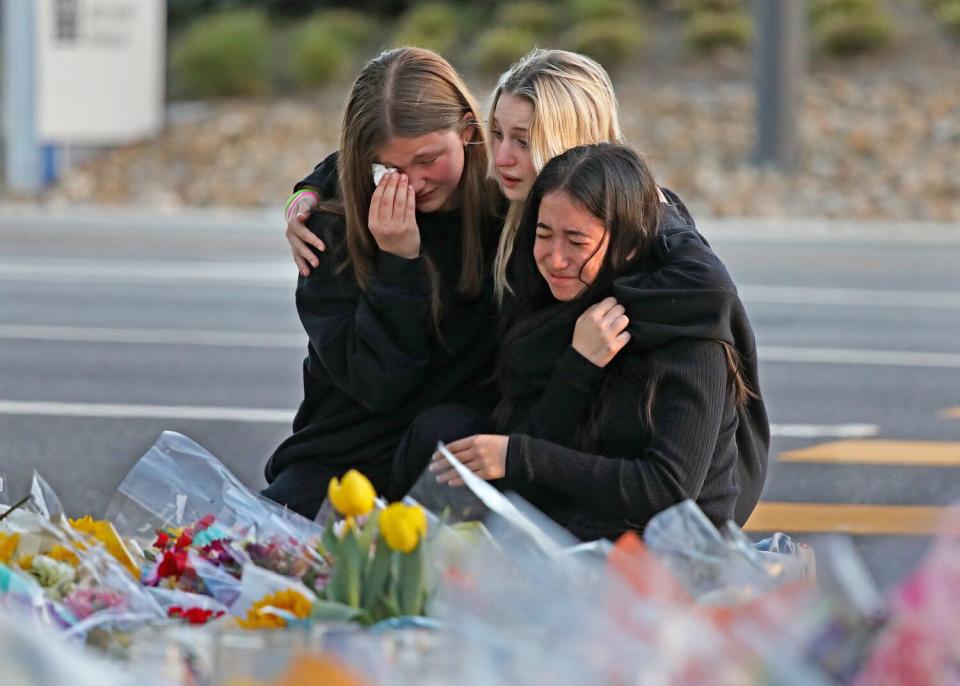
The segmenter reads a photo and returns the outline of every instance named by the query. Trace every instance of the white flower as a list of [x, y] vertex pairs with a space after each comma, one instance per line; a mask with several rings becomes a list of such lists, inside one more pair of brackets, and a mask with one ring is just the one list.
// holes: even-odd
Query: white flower
[[46, 555], [37, 555], [33, 560], [30, 572], [44, 588], [50, 589], [57, 588], [62, 590], [75, 579], [75, 570], [71, 565], [56, 560]]

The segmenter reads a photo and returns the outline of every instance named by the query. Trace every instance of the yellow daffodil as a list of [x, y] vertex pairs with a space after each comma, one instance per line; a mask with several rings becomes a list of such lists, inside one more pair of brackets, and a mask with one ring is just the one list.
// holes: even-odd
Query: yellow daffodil
[[334, 508], [343, 515], [349, 517], [355, 517], [367, 515], [374, 509], [376, 493], [370, 481], [359, 471], [351, 469], [340, 480], [335, 477], [331, 479], [328, 488], [328, 496]]
[[237, 619], [241, 627], [248, 629], [273, 629], [286, 627], [287, 623], [284, 618], [272, 613], [261, 613], [263, 609], [269, 607], [288, 612], [300, 619], [304, 619], [309, 616], [312, 605], [311, 601], [299, 592], [289, 588], [267, 596], [253, 604], [248, 612], [246, 619]]
[[0, 563], [7, 564], [12, 561], [20, 542], [20, 535], [16, 533], [8, 534], [0, 532]]
[[[95, 520], [88, 515], [80, 519], [70, 519], [69, 523], [73, 529], [102, 543], [108, 552], [123, 565], [132, 576], [139, 578], [139, 567], [125, 545], [111, 522], [104, 520]], [[77, 546], [83, 549], [82, 543]]]
[[55, 560], [69, 564], [75, 568], [79, 563], [79, 558], [69, 549], [65, 546], [57, 544], [46, 555]]
[[411, 553], [417, 546], [427, 530], [427, 520], [423, 509], [418, 506], [409, 506], [403, 503], [393, 503], [381, 513], [379, 521], [380, 531], [389, 548], [404, 553]]
[[34, 559], [35, 556], [27, 554], [20, 557], [17, 562], [18, 566], [23, 570], [28, 571], [32, 568]]

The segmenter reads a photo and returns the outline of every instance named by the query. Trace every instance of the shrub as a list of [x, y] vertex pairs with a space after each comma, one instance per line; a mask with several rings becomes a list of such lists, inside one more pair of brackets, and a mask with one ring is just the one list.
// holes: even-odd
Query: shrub
[[889, 19], [878, 11], [867, 13], [852, 13], [840, 12], [823, 16], [814, 26], [815, 41], [818, 47], [826, 53], [837, 55], [853, 54], [870, 51], [887, 45], [893, 37], [893, 29]]
[[345, 39], [330, 31], [330, 27], [321, 21], [311, 21], [296, 31], [292, 44], [291, 64], [293, 83], [299, 88], [310, 88], [325, 85], [342, 78], [356, 53]]
[[854, 13], [863, 14], [870, 14], [878, 12], [877, 0], [813, 0], [810, 4], [810, 13], [812, 21], [816, 23], [823, 19], [824, 17], [840, 13], [845, 14], [850, 14]]
[[960, 0], [945, 0], [938, 9], [938, 16], [941, 22], [956, 36], [960, 37]]
[[174, 44], [171, 55], [173, 89], [189, 97], [220, 97], [261, 95], [268, 90], [268, 67], [269, 33], [267, 21], [261, 12], [246, 10], [211, 15], [193, 23]]
[[504, 28], [525, 31], [540, 36], [554, 32], [560, 29], [563, 23], [563, 15], [557, 7], [538, 0], [525, 0], [527, 1], [509, 3], [499, 6], [496, 15], [496, 21], [497, 25]]
[[448, 52], [457, 42], [460, 36], [460, 13], [452, 6], [438, 2], [428, 2], [412, 8], [402, 16], [399, 28], [393, 40], [394, 44], [402, 46], [409, 45], [431, 49], [441, 54]]
[[308, 24], [315, 24], [327, 28], [331, 35], [336, 35], [352, 47], [359, 48], [372, 42], [379, 34], [376, 22], [370, 16], [357, 11], [345, 9], [337, 9], [318, 13], [312, 16]]
[[628, 23], [608, 19], [588, 21], [576, 26], [561, 37], [561, 44], [567, 49], [585, 54], [598, 61], [610, 71], [646, 44], [646, 36], [639, 23]]
[[752, 26], [749, 16], [742, 12], [712, 12], [703, 11], [691, 16], [684, 29], [684, 35], [686, 43], [693, 51], [701, 53], [708, 53], [723, 47], [742, 48], [746, 46], [751, 38]]
[[631, 22], [638, 20], [638, 12], [636, 6], [629, 0], [567, 0], [567, 6], [572, 21], [577, 22], [601, 20], [615, 20]]
[[691, 14], [701, 12], [742, 12], [745, 8], [745, 4], [744, 0], [676, 0], [675, 5], [682, 13]]
[[478, 69], [488, 73], [500, 73], [515, 62], [535, 45], [536, 37], [533, 33], [521, 29], [503, 26], [490, 29], [481, 34], [471, 52], [471, 59]]

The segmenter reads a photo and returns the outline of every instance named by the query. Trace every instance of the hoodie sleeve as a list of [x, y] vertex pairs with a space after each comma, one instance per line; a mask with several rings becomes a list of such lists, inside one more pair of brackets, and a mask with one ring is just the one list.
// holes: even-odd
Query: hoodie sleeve
[[578, 426], [595, 392], [596, 383], [604, 369], [593, 364], [570, 346], [559, 359], [552, 375], [541, 397], [526, 419], [514, 428], [514, 432], [562, 444], [572, 444]]
[[338, 153], [334, 152], [318, 163], [312, 172], [303, 179], [295, 184], [293, 191], [294, 193], [305, 188], [315, 190], [324, 198], [335, 198], [338, 193], [338, 175], [337, 171]]
[[[722, 347], [709, 341], [684, 340], [668, 344], [651, 356], [651, 362], [661, 371], [652, 410], [653, 430], [645, 439], [643, 426], [623, 428], [636, 434], [636, 453], [632, 455], [601, 455], [582, 452], [523, 434], [512, 434], [509, 439], [506, 472], [507, 478], [544, 487], [574, 500], [578, 509], [595, 518], [616, 518], [643, 525], [655, 514], [687, 498], [696, 499], [704, 483], [714, 451], [725, 404], [727, 372]], [[619, 402], [641, 403], [641, 391], [630, 398], [615, 398]]]
[[[424, 258], [407, 259], [386, 253], [379, 254], [365, 292], [356, 287], [351, 269], [338, 269], [338, 259], [326, 252], [309, 277], [300, 277], [296, 295], [297, 310], [314, 355], [332, 379], [345, 392], [376, 413], [394, 411], [423, 380], [430, 360], [432, 323], [430, 285]], [[321, 228], [318, 224], [331, 222], [330, 215], [320, 214], [310, 226], [316, 232]]]

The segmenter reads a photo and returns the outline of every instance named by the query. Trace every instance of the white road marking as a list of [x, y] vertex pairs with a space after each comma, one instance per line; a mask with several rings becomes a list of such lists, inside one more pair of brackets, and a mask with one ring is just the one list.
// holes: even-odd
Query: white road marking
[[64, 282], [177, 283], [181, 284], [226, 283], [234, 285], [294, 287], [297, 278], [296, 267], [292, 262], [264, 262], [164, 261], [124, 260], [62, 260], [52, 259], [48, 261], [7, 259], [0, 261], [0, 279], [13, 281]]
[[960, 368], [960, 354], [949, 353], [829, 348], [816, 348], [773, 346], [759, 346], [758, 357], [761, 362], [777, 362], [800, 363], [866, 365], [935, 368]]
[[220, 421], [289, 424], [296, 411], [291, 409], [245, 408], [210, 406], [182, 406], [100, 403], [72, 403], [64, 402], [0, 400], [0, 415], [56, 416], [61, 417], [158, 419], [177, 419], [207, 421]]
[[824, 305], [829, 306], [850, 306], [935, 309], [960, 309], [960, 292], [837, 288], [744, 285], [737, 288], [742, 299], [748, 303]]
[[[64, 402], [0, 400], [0, 415], [96, 418], [153, 419], [170, 419], [208, 421], [225, 421], [255, 423], [290, 424], [296, 411], [291, 409], [164, 405], [105, 403], [72, 403]], [[773, 436], [810, 438], [819, 437], [832, 437], [851, 438], [872, 436], [878, 432], [875, 425], [859, 424], [821, 425], [807, 424], [771, 424], [771, 432]]]
[[149, 329], [21, 325], [0, 325], [0, 339], [133, 344], [184, 345], [227, 347], [241, 347], [305, 349], [307, 342], [306, 334], [301, 333], [282, 334], [274, 333], [219, 331]]
[[[117, 344], [188, 345], [226, 347], [248, 347], [274, 349], [305, 349], [307, 341], [304, 334], [296, 333], [291, 334], [232, 331], [211, 331], [27, 325], [0, 325], [0, 340], [38, 340], [56, 342], [83, 342]], [[776, 346], [759, 346], [758, 355], [761, 362], [770, 363], [782, 362], [793, 363], [869, 365], [930, 368], [960, 368], [960, 354], [931, 352]]]

